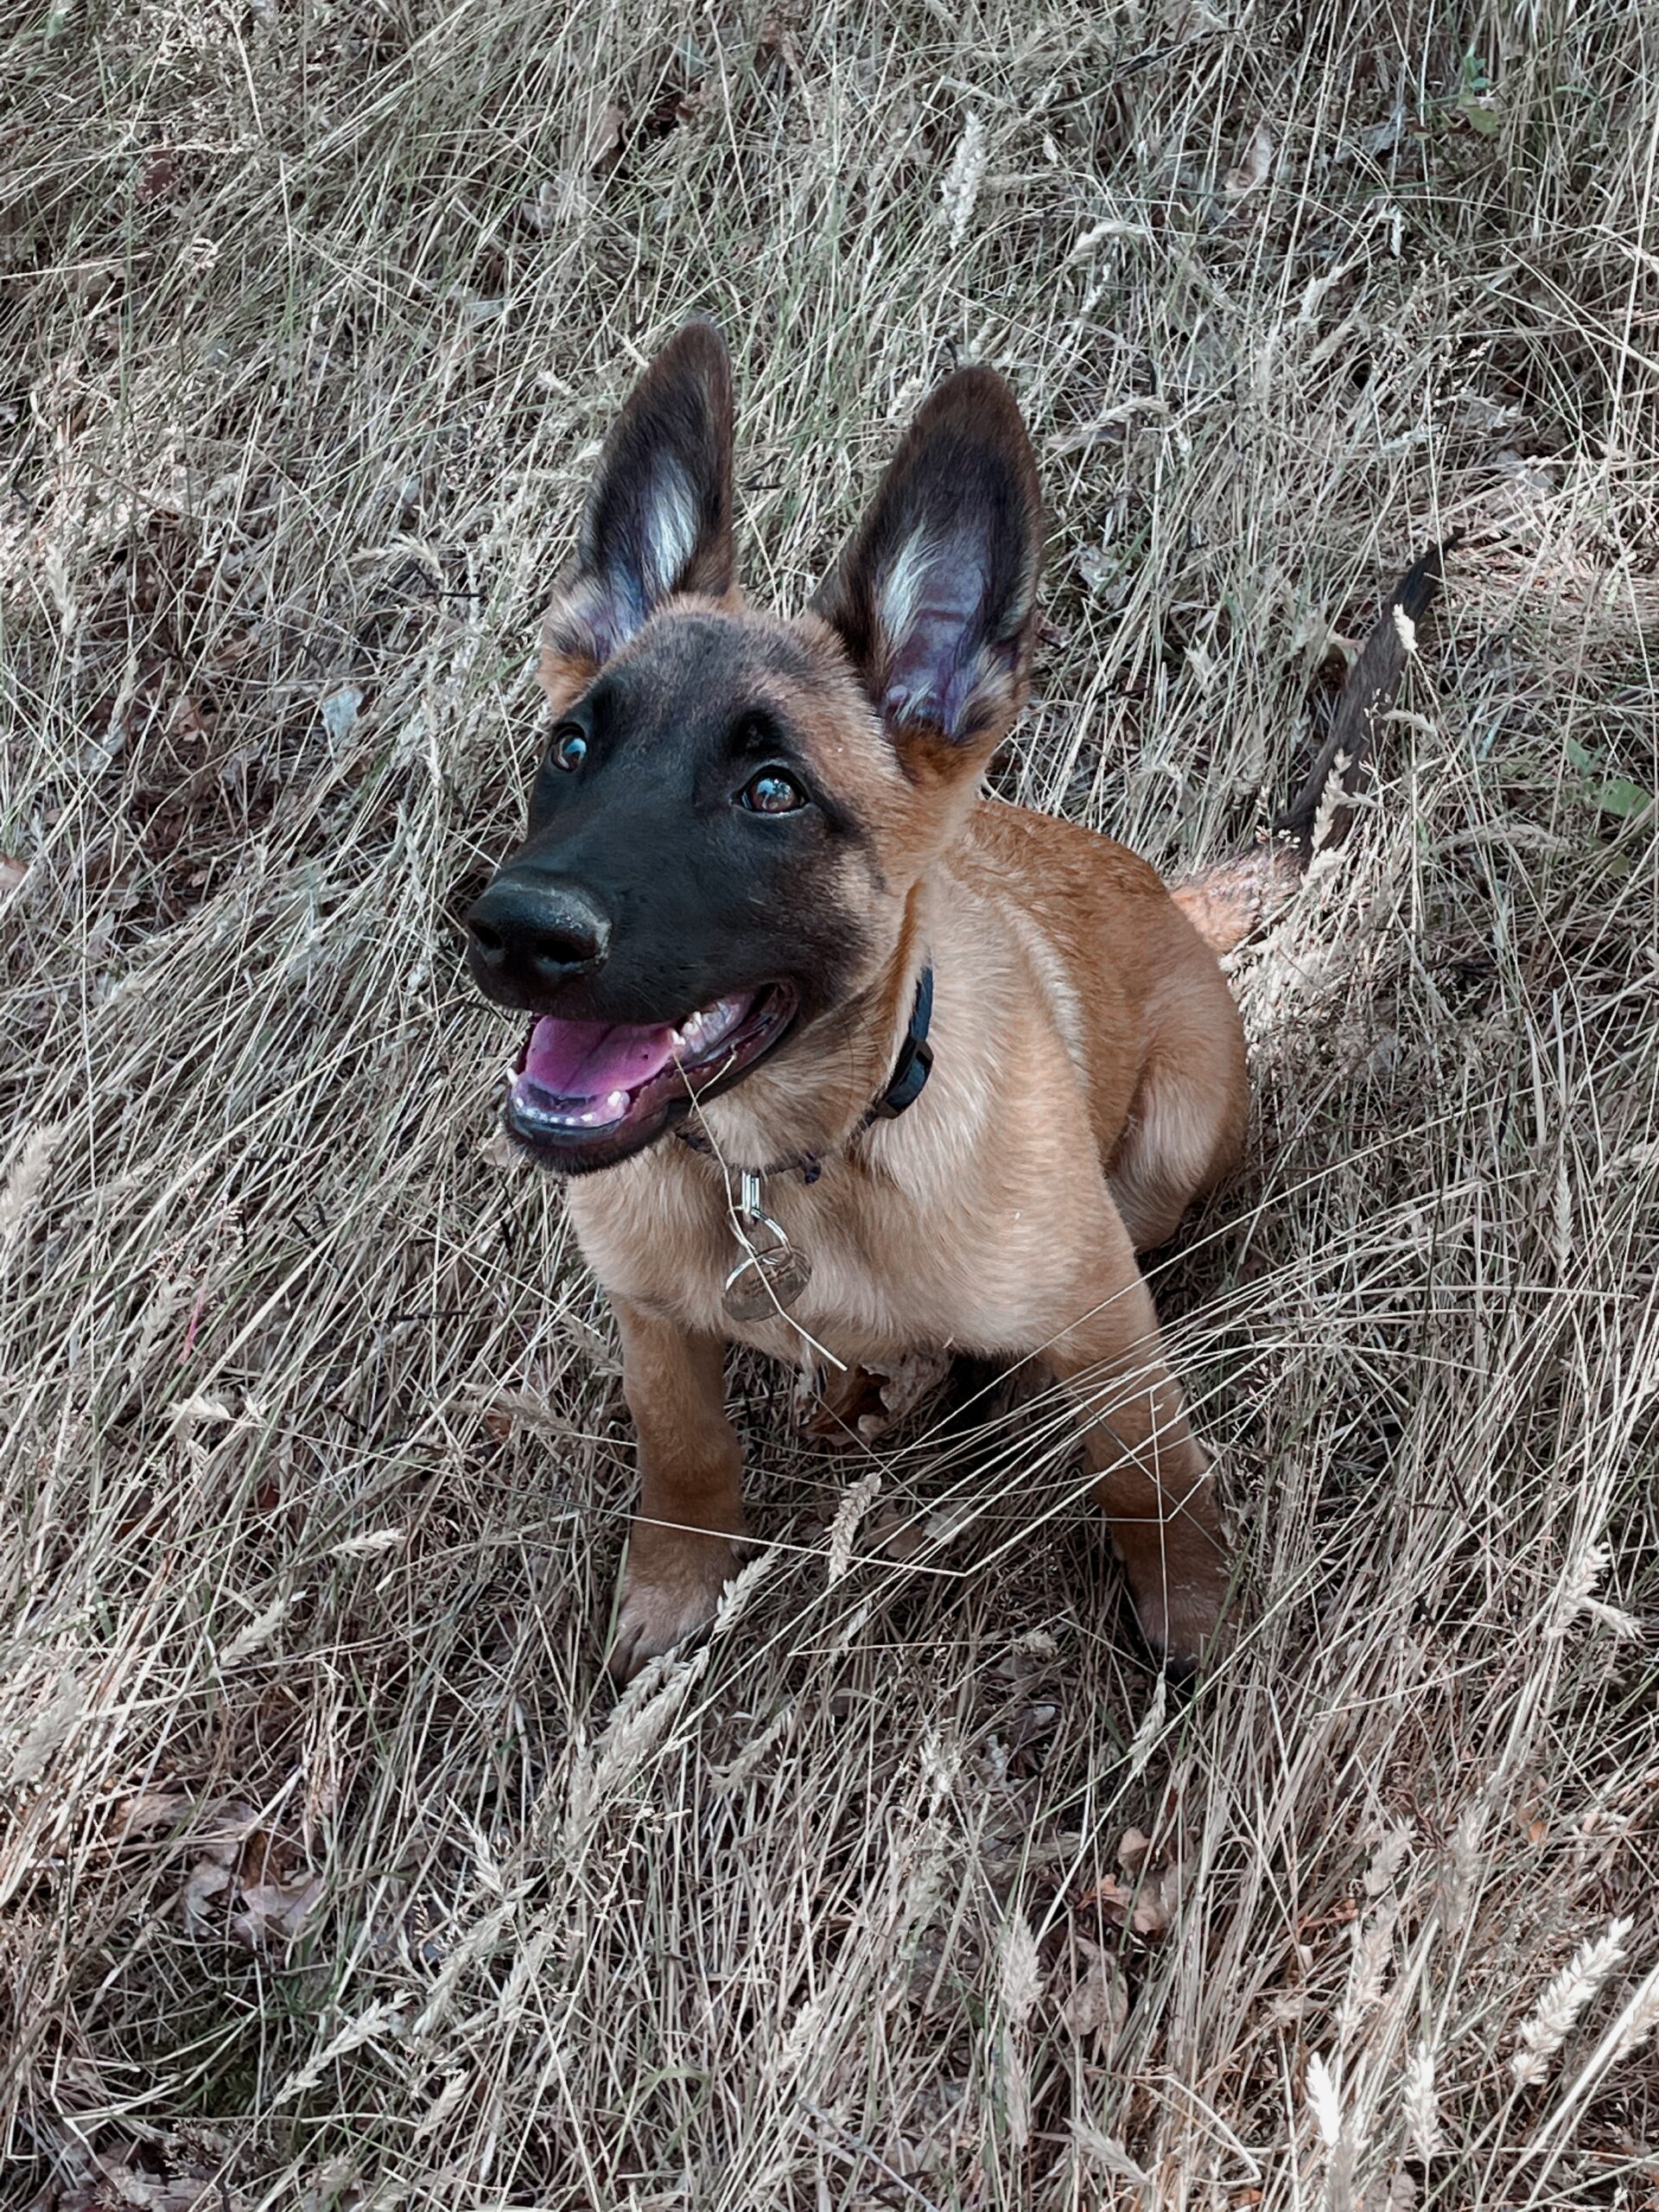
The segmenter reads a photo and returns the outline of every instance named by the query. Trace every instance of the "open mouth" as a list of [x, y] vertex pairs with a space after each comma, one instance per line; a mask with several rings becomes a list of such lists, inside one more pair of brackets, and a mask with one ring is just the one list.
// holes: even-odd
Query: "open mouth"
[[658, 1135], [678, 1111], [732, 1082], [780, 1040], [797, 1011], [796, 993], [780, 983], [720, 999], [677, 1026], [615, 1024], [542, 1016], [533, 1021], [514, 1076], [505, 1115], [506, 1128], [516, 1139], [569, 1173], [613, 1164]]

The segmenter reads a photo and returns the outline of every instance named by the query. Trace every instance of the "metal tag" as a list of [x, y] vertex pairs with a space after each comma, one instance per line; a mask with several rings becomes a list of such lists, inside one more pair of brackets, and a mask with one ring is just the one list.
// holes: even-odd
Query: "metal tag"
[[780, 1225], [761, 1208], [760, 1177], [745, 1170], [741, 1173], [736, 1228], [742, 1255], [725, 1279], [722, 1303], [727, 1317], [740, 1323], [755, 1322], [786, 1311], [797, 1302], [810, 1281], [811, 1268], [806, 1255], [795, 1249]]
[[786, 1245], [783, 1249], [745, 1255], [726, 1280], [722, 1301], [725, 1313], [733, 1320], [744, 1323], [758, 1321], [789, 1309], [798, 1300], [810, 1281], [810, 1265], [805, 1255]]

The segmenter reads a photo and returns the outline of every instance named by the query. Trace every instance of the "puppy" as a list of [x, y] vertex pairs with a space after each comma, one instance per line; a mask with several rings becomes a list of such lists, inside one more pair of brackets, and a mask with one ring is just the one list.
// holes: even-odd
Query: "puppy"
[[[952, 373], [925, 404], [838, 563], [804, 612], [788, 620], [747, 608], [737, 584], [732, 518], [732, 387], [728, 353], [713, 327], [693, 322], [652, 363], [608, 435], [569, 569], [547, 615], [540, 673], [553, 728], [531, 791], [529, 830], [469, 914], [469, 966], [486, 996], [532, 1019], [505, 1116], [512, 1136], [570, 1181], [569, 1216], [617, 1316], [641, 1475], [610, 1665], [622, 1679], [710, 1619], [744, 1534], [738, 1441], [723, 1407], [722, 1351], [734, 1339], [789, 1362], [819, 1346], [851, 1367], [930, 1348], [1042, 1363], [1075, 1395], [1084, 1446], [1147, 1643], [1175, 1665], [1192, 1666], [1215, 1628], [1229, 1573], [1209, 1465], [1163, 1359], [1153, 1300], [1137, 1264], [1239, 1160], [1249, 1105], [1243, 1033], [1216, 952], [1244, 935], [1285, 869], [1287, 848], [1173, 893], [1143, 860], [1077, 825], [982, 797], [984, 769], [1020, 709], [1031, 653], [1040, 547], [1039, 497], [1030, 442], [1006, 385], [982, 367]], [[1365, 721], [1399, 674], [1401, 625], [1388, 616], [1343, 702], [1351, 773]], [[1427, 556], [1390, 603], [1416, 613], [1439, 571]], [[1288, 826], [1307, 837], [1319, 794], [1311, 785]]]

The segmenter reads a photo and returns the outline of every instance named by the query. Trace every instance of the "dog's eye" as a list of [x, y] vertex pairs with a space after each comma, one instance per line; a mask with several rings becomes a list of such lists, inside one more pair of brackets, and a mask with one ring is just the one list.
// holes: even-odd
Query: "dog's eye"
[[588, 753], [588, 741], [585, 734], [575, 724], [563, 724], [554, 730], [547, 757], [552, 764], [562, 770], [573, 771], [582, 765]]
[[741, 794], [741, 804], [749, 810], [764, 814], [779, 814], [799, 810], [807, 804], [804, 793], [787, 774], [771, 767], [754, 775]]

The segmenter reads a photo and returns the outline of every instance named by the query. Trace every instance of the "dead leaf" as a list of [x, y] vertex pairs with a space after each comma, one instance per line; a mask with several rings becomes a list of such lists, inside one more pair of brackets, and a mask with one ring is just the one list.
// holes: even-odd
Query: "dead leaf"
[[891, 1365], [872, 1362], [838, 1371], [815, 1388], [809, 1380], [799, 1396], [798, 1418], [804, 1433], [834, 1442], [874, 1442], [907, 1418], [949, 1375], [950, 1362], [947, 1355], [924, 1352], [906, 1355]]
[[247, 2212], [249, 2199], [228, 2183], [234, 2154], [226, 2140], [215, 2131], [202, 2127], [181, 2127], [141, 2144], [121, 2139], [91, 2155], [78, 2181], [41, 2199], [57, 2212]]
[[220, 1800], [192, 1841], [199, 1854], [177, 1900], [185, 1920], [200, 1932], [217, 1932], [253, 1948], [271, 1937], [291, 1941], [321, 1893], [321, 1879], [308, 1866], [295, 1864], [292, 1848], [284, 1839], [262, 1824], [259, 1814], [241, 1800]]
[[583, 163], [590, 172], [602, 174], [613, 165], [621, 153], [626, 118], [624, 111], [613, 101], [596, 107], [590, 118], [584, 146]]
[[1108, 1876], [1086, 1892], [1079, 1901], [1080, 1907], [1096, 1906], [1109, 1923], [1151, 1939], [1162, 1936], [1169, 1927], [1180, 1902], [1180, 1871], [1173, 1866], [1146, 1875], [1137, 1885], [1127, 1890], [1114, 1877]]
[[1079, 1936], [1078, 1947], [1086, 1956], [1086, 1964], [1061, 2006], [1061, 2024], [1077, 2038], [1105, 2031], [1116, 2037], [1127, 2023], [1129, 1998], [1117, 1960], [1097, 1946]]
[[305, 1919], [321, 1897], [323, 1885], [321, 1876], [303, 1872], [279, 1882], [256, 1883], [241, 1887], [243, 1910], [231, 1916], [230, 1931], [251, 1948], [274, 1936], [290, 1942], [300, 1934]]
[[529, 1155], [508, 1134], [504, 1127], [498, 1126], [477, 1147], [479, 1157], [489, 1166], [505, 1173], [526, 1172], [531, 1165]]
[[28, 863], [16, 855], [10, 854], [0, 854], [0, 896], [8, 895], [21, 887], [28, 874]]
[[121, 1811], [116, 1831], [116, 1841], [123, 1841], [137, 1835], [180, 1826], [193, 1802], [186, 1793], [157, 1789], [141, 1792], [130, 1799]]
[[1118, 1846], [1117, 1862], [1123, 1872], [1132, 1879], [1138, 1874], [1144, 1865], [1151, 1847], [1151, 1840], [1137, 1827], [1132, 1827], [1125, 1830]]
[[927, 1540], [923, 1524], [917, 1517], [900, 1506], [890, 1503], [881, 1510], [871, 1525], [870, 1535], [873, 1546], [897, 1563], [906, 1564], [925, 1548]]
[[187, 692], [178, 698], [170, 715], [168, 724], [169, 730], [176, 737], [183, 739], [200, 738], [211, 734], [216, 710]]
[[1549, 1824], [1532, 1802], [1523, 1799], [1515, 1808], [1515, 1817], [1518, 1827], [1532, 1845], [1538, 1846], [1547, 1841], [1549, 1833]]
[[802, 73], [798, 53], [793, 36], [794, 27], [781, 11], [773, 10], [764, 15], [756, 35], [755, 60], [757, 67], [762, 67], [773, 59], [779, 60], [791, 77], [798, 78]]
[[179, 1902], [187, 1922], [199, 1927], [218, 1919], [211, 1909], [213, 1899], [222, 1897], [231, 1885], [232, 1878], [228, 1870], [210, 1858], [200, 1859], [181, 1891]]

